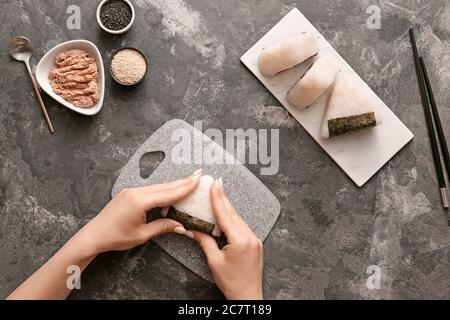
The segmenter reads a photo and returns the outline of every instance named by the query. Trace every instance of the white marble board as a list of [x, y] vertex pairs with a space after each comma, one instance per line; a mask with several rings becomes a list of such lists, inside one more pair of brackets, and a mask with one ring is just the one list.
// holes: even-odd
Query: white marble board
[[[263, 84], [349, 177], [360, 187], [362, 186], [400, 150], [412, 139], [413, 135], [410, 131], [333, 48], [328, 42], [297, 8], [291, 11], [241, 57], [241, 61]], [[306, 110], [300, 111], [293, 107], [286, 99], [286, 94], [299, 78], [309, 67], [317, 57], [311, 59], [299, 66], [281, 73], [273, 78], [266, 78], [260, 73], [257, 63], [260, 52], [264, 48], [277, 43], [287, 38], [306, 31], [316, 34], [319, 44], [319, 56], [332, 54], [339, 63], [341, 72], [351, 74], [367, 92], [368, 99], [374, 99], [378, 107], [378, 113], [382, 122], [374, 128], [360, 131], [356, 133], [328, 139], [323, 139], [320, 134], [320, 128], [329, 92], [325, 94]]]

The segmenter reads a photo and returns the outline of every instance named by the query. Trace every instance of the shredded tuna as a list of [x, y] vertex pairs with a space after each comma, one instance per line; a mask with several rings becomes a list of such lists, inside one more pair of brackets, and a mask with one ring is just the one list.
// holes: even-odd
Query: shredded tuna
[[73, 104], [78, 107], [87, 108], [91, 107], [97, 103], [99, 99], [98, 74], [98, 69], [96, 61], [86, 52], [82, 50], [69, 50], [59, 54], [55, 58], [55, 66], [49, 73], [48, 77], [51, 83], [52, 88], [54, 92]]

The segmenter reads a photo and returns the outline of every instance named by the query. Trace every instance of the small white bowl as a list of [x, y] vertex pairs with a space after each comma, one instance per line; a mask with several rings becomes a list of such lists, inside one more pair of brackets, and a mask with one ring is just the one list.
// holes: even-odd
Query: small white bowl
[[130, 22], [124, 29], [118, 30], [112, 30], [105, 27], [102, 22], [100, 16], [101, 10], [104, 4], [110, 0], [102, 0], [98, 6], [97, 8], [96, 15], [97, 21], [100, 27], [105, 31], [111, 34], [116, 34], [114, 35], [122, 34], [126, 32], [131, 28], [134, 23], [135, 19], [135, 10], [132, 4], [129, 0], [122, 0], [130, 6], [132, 13], [132, 17]]
[[[84, 115], [91, 116], [96, 115], [101, 109], [104, 101], [105, 83], [105, 78], [103, 61], [100, 53], [96, 45], [89, 41], [83, 40], [72, 40], [59, 44], [45, 54], [39, 62], [36, 68], [36, 78], [40, 87], [50, 96], [64, 106], [74, 111]], [[89, 108], [81, 108], [74, 105], [55, 93], [52, 88], [48, 76], [49, 72], [54, 66], [54, 59], [58, 54], [71, 49], [78, 49], [83, 50], [90, 54], [96, 61], [98, 69], [99, 77], [98, 81], [100, 97], [98, 103]]]

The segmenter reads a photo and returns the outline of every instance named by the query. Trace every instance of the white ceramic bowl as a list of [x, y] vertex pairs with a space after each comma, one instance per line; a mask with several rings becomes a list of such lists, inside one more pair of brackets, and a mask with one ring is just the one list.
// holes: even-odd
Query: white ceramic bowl
[[[100, 53], [96, 45], [89, 41], [83, 40], [72, 40], [59, 44], [45, 54], [39, 62], [36, 68], [36, 78], [41, 88], [50, 96], [64, 106], [83, 115], [92, 116], [98, 113], [101, 109], [104, 101], [105, 83], [105, 77], [103, 61]], [[81, 108], [74, 105], [55, 93], [54, 93], [47, 75], [54, 66], [54, 60], [57, 54], [74, 49], [78, 49], [83, 50], [90, 54], [95, 59], [97, 63], [99, 78], [98, 82], [100, 94], [100, 98], [96, 105], [89, 108]]]
[[96, 15], [97, 21], [100, 27], [105, 31], [112, 34], [119, 35], [117, 34], [122, 34], [126, 32], [131, 28], [134, 23], [135, 19], [135, 12], [134, 8], [132, 4], [129, 0], [122, 0], [130, 6], [132, 13], [132, 17], [130, 22], [124, 29], [118, 30], [112, 30], [105, 27], [102, 22], [100, 18], [100, 16], [101, 10], [104, 4], [110, 0], [102, 0], [98, 6], [97, 8]]

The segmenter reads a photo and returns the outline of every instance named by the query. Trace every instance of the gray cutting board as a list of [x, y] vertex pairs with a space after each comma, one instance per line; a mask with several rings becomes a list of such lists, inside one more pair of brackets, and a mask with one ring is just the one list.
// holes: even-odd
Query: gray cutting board
[[[182, 130], [190, 136], [192, 140], [203, 144], [204, 147], [213, 145], [235, 163], [234, 158], [217, 144], [192, 126], [181, 120], [171, 120], [164, 125], [142, 144], [121, 171], [120, 175], [114, 185], [112, 191], [113, 197], [123, 189], [173, 181], [191, 175], [197, 168], [203, 168], [204, 174], [223, 178], [225, 190], [236, 210], [241, 216], [258, 238], [264, 241], [277, 220], [281, 210], [279, 201], [260, 180], [258, 180], [243, 164], [211, 164], [211, 159], [203, 152], [203, 164], [175, 164], [172, 160], [172, 150], [180, 141], [172, 138], [174, 130]], [[213, 281], [203, 253], [194, 241], [182, 236], [174, 234], [165, 234], [153, 240], [172, 257], [203, 278], [213, 283]], [[165, 153], [165, 158], [147, 179], [141, 178], [139, 167], [141, 157], [147, 153], [159, 151]]]

